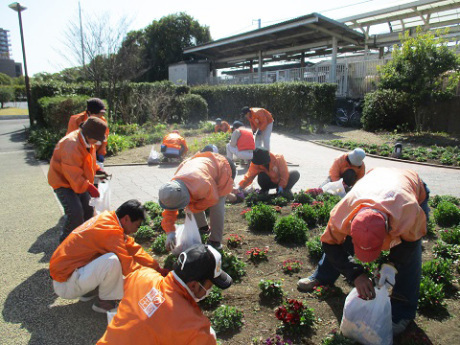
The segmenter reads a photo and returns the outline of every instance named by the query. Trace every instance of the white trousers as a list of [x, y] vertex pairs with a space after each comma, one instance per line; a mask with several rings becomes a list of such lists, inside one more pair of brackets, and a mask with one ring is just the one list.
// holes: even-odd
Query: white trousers
[[252, 160], [253, 156], [253, 150], [245, 150], [239, 151], [237, 147], [231, 146], [229, 142], [226, 147], [226, 154], [228, 159], [234, 160], [233, 156], [235, 156], [240, 159], [247, 160]]
[[262, 143], [263, 143], [263, 147], [270, 151], [270, 137], [272, 132], [273, 126], [273, 122], [268, 125], [264, 131], [258, 131], [262, 134], [256, 135], [255, 142], [255, 146], [258, 147], [262, 147]]
[[53, 281], [54, 292], [60, 297], [66, 299], [74, 299], [82, 296], [98, 287], [99, 287], [99, 298], [102, 300], [121, 300], [123, 296], [123, 276], [120, 262], [117, 256], [113, 253], [107, 253], [94, 260], [85, 266], [75, 270], [66, 282], [61, 282]]

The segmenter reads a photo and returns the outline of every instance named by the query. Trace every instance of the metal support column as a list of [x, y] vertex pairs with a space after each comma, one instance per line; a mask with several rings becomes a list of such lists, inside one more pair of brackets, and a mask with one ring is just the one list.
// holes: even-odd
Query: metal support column
[[260, 50], [258, 54], [259, 61], [258, 66], [258, 82], [261, 83], [262, 83], [262, 66], [263, 62], [262, 55], [262, 51]]
[[331, 61], [330, 80], [328, 80], [332, 83], [336, 83], [336, 79], [337, 59], [337, 53], [338, 49], [337, 46], [338, 44], [336, 36], [332, 37], [332, 57]]

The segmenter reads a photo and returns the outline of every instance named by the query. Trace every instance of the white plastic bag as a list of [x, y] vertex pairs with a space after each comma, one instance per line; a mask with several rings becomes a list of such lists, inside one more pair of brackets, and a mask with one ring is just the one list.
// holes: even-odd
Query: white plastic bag
[[110, 196], [111, 192], [110, 183], [108, 179], [101, 181], [98, 185], [98, 189], [100, 196], [97, 198], [91, 198], [89, 204], [89, 205], [94, 207], [97, 215], [107, 210], [110, 210]]
[[184, 224], [176, 225], [176, 245], [172, 252], [174, 255], [178, 255], [192, 246], [196, 244], [201, 244], [201, 238], [195, 218], [192, 213], [186, 212], [186, 215]]
[[327, 183], [321, 187], [324, 193], [328, 193], [333, 195], [337, 195], [343, 198], [346, 194], [345, 188], [344, 188], [342, 179], [339, 180], [334, 182], [331, 182]]
[[148, 160], [148, 164], [150, 165], [154, 165], [159, 164], [160, 161], [159, 154], [155, 149], [153, 145], [149, 155]]
[[389, 290], [385, 287], [379, 288], [375, 287], [376, 298], [372, 300], [364, 300], [359, 297], [356, 288], [353, 288], [346, 299], [340, 329], [343, 335], [347, 337], [355, 340], [364, 345], [389, 345], [393, 344], [392, 316], [391, 311], [391, 304], [389, 296]]

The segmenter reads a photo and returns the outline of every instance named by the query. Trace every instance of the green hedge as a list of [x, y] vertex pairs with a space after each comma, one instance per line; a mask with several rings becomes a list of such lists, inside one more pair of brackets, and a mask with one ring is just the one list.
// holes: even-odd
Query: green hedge
[[239, 118], [241, 108], [245, 106], [265, 108], [273, 114], [275, 119], [275, 125], [291, 128], [299, 128], [302, 121], [323, 125], [330, 122], [333, 118], [336, 88], [336, 84], [322, 84], [299, 82], [292, 83], [282, 83], [247, 85], [209, 86], [202, 86], [192, 87], [191, 93], [201, 95], [208, 103], [209, 114], [212, 119], [221, 117], [230, 122]]
[[58, 96], [54, 97], [43, 97], [38, 102], [38, 108], [43, 117], [43, 121], [48, 128], [59, 129], [67, 129], [68, 123], [70, 116], [81, 112], [86, 109], [86, 102], [89, 97], [87, 96]]

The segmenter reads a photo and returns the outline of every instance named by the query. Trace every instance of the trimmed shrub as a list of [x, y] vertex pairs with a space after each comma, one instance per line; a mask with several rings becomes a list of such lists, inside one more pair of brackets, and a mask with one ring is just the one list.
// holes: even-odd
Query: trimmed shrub
[[441, 258], [450, 259], [454, 261], [460, 259], [460, 245], [457, 245], [447, 244], [443, 242], [438, 240], [436, 244], [433, 248], [433, 252], [435, 257], [437, 258]]
[[80, 95], [78, 96], [66, 96], [46, 97], [38, 99], [38, 104], [40, 111], [47, 126], [48, 127], [56, 129], [67, 129], [70, 116], [76, 114], [83, 112], [86, 108], [86, 102], [89, 97], [87, 96]]
[[14, 89], [13, 87], [5, 86], [0, 86], [0, 105], [2, 109], [4, 107], [4, 103], [11, 101], [14, 99]]
[[429, 206], [431, 206], [433, 208], [437, 208], [440, 202], [445, 201], [450, 202], [458, 206], [460, 206], [460, 198], [448, 195], [435, 195], [434, 197], [430, 197], [429, 202]]
[[430, 261], [426, 262], [422, 265], [422, 275], [428, 277], [435, 282], [445, 285], [450, 285], [453, 278], [453, 275], [451, 270], [452, 266], [452, 262], [451, 260], [439, 258], [440, 259], [434, 259]]
[[156, 237], [151, 246], [151, 250], [155, 253], [159, 255], [166, 254], [168, 252], [165, 247], [166, 239], [167, 236], [166, 233], [162, 233]]
[[440, 235], [442, 240], [447, 243], [450, 244], [460, 245], [460, 226], [459, 226], [452, 228], [448, 229], [444, 229], [439, 232]]
[[214, 285], [213, 285], [209, 294], [205, 299], [199, 302], [200, 306], [205, 309], [211, 309], [216, 307], [219, 305], [223, 298], [221, 289]]
[[314, 200], [314, 198], [311, 193], [307, 193], [307, 192], [301, 190], [299, 193], [295, 193], [294, 196], [294, 201], [295, 203], [308, 204], [312, 203]]
[[298, 217], [302, 219], [308, 226], [308, 227], [312, 228], [316, 226], [317, 219], [317, 215], [315, 210], [311, 205], [305, 204], [303, 205], [298, 207], [294, 210], [293, 214]]
[[445, 304], [444, 300], [445, 296], [443, 284], [439, 284], [435, 282], [428, 277], [422, 277], [420, 285], [420, 290], [419, 295], [418, 306], [419, 310], [427, 312], [433, 312], [438, 310], [442, 308]]
[[272, 232], [274, 225], [276, 221], [277, 217], [276, 211], [271, 206], [263, 204], [258, 204], [260, 205], [256, 205], [245, 215], [250, 229], [256, 232]]
[[447, 201], [443, 201], [438, 204], [437, 208], [433, 211], [434, 218], [437, 224], [442, 227], [451, 227], [460, 224], [460, 211], [459, 207], [452, 203]]
[[146, 202], [145, 202], [143, 206], [149, 216], [153, 219], [162, 215], [163, 210], [160, 205], [156, 202], [150, 201]]
[[240, 329], [243, 325], [243, 314], [240, 310], [235, 307], [231, 307], [226, 305], [223, 305], [217, 308], [211, 317], [211, 322], [212, 326], [216, 333], [220, 333], [226, 331], [232, 331]]
[[151, 240], [155, 235], [155, 231], [149, 226], [147, 225], [143, 225], [145, 226], [140, 226], [136, 233], [133, 234], [135, 241], [139, 243]]
[[181, 97], [181, 102], [184, 110], [183, 117], [183, 122], [189, 124], [193, 124], [197, 125], [201, 121], [207, 121], [208, 117], [208, 105], [205, 99], [199, 95], [193, 94], [187, 94]]
[[300, 245], [304, 245], [307, 238], [307, 232], [308, 228], [306, 223], [301, 219], [292, 215], [289, 215], [278, 220], [274, 227], [275, 239], [277, 242], [284, 243], [294, 243]]

